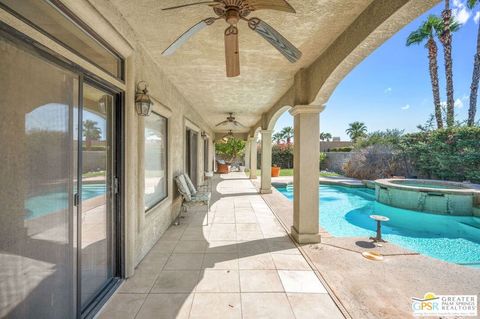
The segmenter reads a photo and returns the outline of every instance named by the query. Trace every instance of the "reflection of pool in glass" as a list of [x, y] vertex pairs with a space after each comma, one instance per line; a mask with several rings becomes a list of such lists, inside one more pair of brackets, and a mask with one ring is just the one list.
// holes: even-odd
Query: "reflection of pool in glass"
[[[30, 219], [43, 216], [52, 213], [57, 212], [66, 208], [68, 203], [68, 194], [64, 192], [53, 192], [43, 195], [35, 196], [28, 198], [25, 202], [26, 212], [26, 219]], [[85, 200], [106, 194], [106, 189], [104, 184], [84, 184], [83, 186], [82, 199]]]
[[[364, 188], [349, 188], [338, 186], [321, 186], [320, 187], [320, 226], [334, 236], [341, 237], [366, 237], [375, 236], [376, 223], [368, 217], [372, 214], [383, 215], [389, 217], [390, 221], [383, 224], [382, 230], [386, 240], [422, 254], [450, 262], [480, 267], [480, 218], [465, 216], [449, 216], [417, 212], [388, 206], [375, 201], [375, 191]], [[278, 190], [288, 198], [293, 201], [293, 194], [292, 189], [280, 188]]]

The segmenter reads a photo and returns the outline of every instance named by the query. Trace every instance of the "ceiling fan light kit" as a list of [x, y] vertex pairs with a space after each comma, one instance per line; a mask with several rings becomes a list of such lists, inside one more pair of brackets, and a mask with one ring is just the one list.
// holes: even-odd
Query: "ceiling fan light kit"
[[226, 67], [226, 73], [227, 77], [235, 77], [240, 75], [239, 43], [238, 38], [239, 33], [236, 25], [242, 20], [246, 21], [250, 29], [254, 31], [261, 36], [281, 53], [289, 62], [294, 63], [298, 61], [302, 55], [301, 51], [299, 50], [276, 30], [265, 22], [258, 18], [246, 18], [251, 12], [266, 9], [295, 13], [293, 7], [285, 0], [218, 0], [214, 1], [204, 1], [162, 9], [169, 10], [198, 5], [208, 5], [212, 7], [217, 17], [210, 17], [199, 22], [184, 33], [165, 50], [161, 55], [171, 55], [182, 45], [190, 39], [196, 33], [220, 19], [224, 19], [229, 25], [226, 29], [224, 34]]

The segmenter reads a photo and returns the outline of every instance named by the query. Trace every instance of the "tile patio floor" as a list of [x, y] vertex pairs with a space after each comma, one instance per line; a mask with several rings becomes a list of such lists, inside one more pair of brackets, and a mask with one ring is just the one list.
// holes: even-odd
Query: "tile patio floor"
[[292, 242], [275, 216], [251, 183], [243, 173], [233, 173], [215, 178], [209, 225], [204, 225], [206, 220], [205, 208], [190, 210], [181, 221], [181, 225], [170, 227], [136, 269], [135, 276], [126, 280], [100, 313], [98, 318], [135, 319], [157, 318], [161, 319], [176, 318], [198, 318], [213, 319], [242, 318], [246, 319], [321, 318], [344, 318], [300, 252]]

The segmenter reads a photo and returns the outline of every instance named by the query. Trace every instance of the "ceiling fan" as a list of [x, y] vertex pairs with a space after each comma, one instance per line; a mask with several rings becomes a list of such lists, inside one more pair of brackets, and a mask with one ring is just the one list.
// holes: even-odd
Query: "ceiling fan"
[[221, 141], [226, 142], [224, 143], [228, 142], [229, 139], [234, 138], [234, 134], [232, 130], [229, 130], [229, 132], [221, 138]]
[[228, 124], [230, 123], [236, 126], [245, 127], [244, 125], [237, 121], [236, 122], [236, 118], [233, 115], [233, 113], [229, 113], [229, 115], [226, 119], [226, 120], [221, 122], [216, 125], [216, 127]]
[[209, 17], [199, 22], [184, 33], [165, 50], [161, 55], [171, 55], [182, 45], [192, 37], [195, 33], [212, 24], [219, 19], [224, 19], [229, 25], [224, 33], [226, 64], [226, 71], [227, 77], [235, 77], [240, 75], [240, 65], [237, 23], [241, 20], [246, 21], [251, 30], [255, 31], [279, 51], [289, 62], [294, 63], [300, 59], [302, 54], [298, 49], [277, 31], [265, 22], [258, 18], [247, 18], [251, 12], [266, 9], [296, 13], [293, 7], [285, 0], [216, 0], [214, 1], [204, 1], [167, 8], [162, 10], [169, 10], [198, 5], [207, 5], [212, 7], [217, 17]]

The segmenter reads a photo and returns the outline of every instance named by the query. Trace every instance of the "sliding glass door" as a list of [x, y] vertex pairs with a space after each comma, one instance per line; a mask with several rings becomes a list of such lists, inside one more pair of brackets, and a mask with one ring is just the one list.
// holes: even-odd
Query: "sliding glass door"
[[0, 182], [0, 318], [23, 318], [50, 319], [79, 318], [81, 312], [89, 312], [118, 274], [118, 266], [115, 261], [120, 235], [113, 230], [119, 221], [116, 212], [118, 164], [115, 136], [120, 136], [116, 118], [117, 95], [87, 81], [84, 74], [35, 49], [0, 29], [0, 88]]
[[2, 90], [0, 97], [0, 318], [23, 318], [54, 319], [74, 318], [76, 310], [76, 228], [77, 208], [74, 204], [75, 184], [77, 177], [77, 163], [75, 154], [77, 134], [75, 122], [78, 118], [78, 100], [79, 76], [36, 55], [7, 34], [0, 31], [0, 86]]
[[82, 98], [83, 104], [82, 113], [82, 125], [81, 129], [82, 143], [81, 161], [82, 165], [81, 202], [80, 238], [81, 246], [80, 266], [81, 270], [80, 275], [81, 304], [83, 309], [87, 307], [110, 281], [113, 277], [113, 234], [114, 210], [113, 199], [115, 191], [113, 166], [114, 142], [113, 125], [115, 96], [91, 85], [84, 83]]

